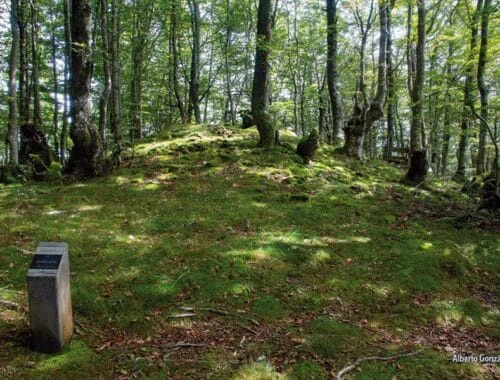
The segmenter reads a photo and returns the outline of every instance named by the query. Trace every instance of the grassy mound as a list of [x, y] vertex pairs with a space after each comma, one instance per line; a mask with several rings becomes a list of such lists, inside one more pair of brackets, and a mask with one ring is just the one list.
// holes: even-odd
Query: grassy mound
[[[424, 348], [420, 355], [387, 362], [377, 361], [362, 363], [360, 372], [349, 373], [356, 378], [400, 377], [405, 378], [489, 378], [498, 367], [481, 364], [456, 364], [449, 361], [453, 353], [493, 353], [500, 341], [498, 292], [500, 267], [499, 237], [486, 231], [454, 228], [454, 212], [469, 207], [468, 199], [450, 184], [437, 182], [424, 189], [406, 187], [400, 183], [403, 172], [380, 161], [361, 163], [336, 155], [331, 147], [321, 147], [313, 165], [305, 167], [294, 151], [297, 138], [284, 134], [283, 145], [267, 152], [255, 147], [255, 132], [205, 126], [191, 126], [184, 129], [171, 129], [138, 144], [133, 162], [105, 178], [83, 183], [38, 183], [0, 185], [0, 301], [0, 327], [0, 377], [14, 378], [141, 377], [164, 378], [327, 378], [359, 357], [396, 354]], [[28, 350], [26, 271], [38, 241], [67, 241], [70, 248], [73, 302], [76, 331], [74, 339], [62, 355], [42, 355]], [[180, 318], [188, 310], [195, 316]]]

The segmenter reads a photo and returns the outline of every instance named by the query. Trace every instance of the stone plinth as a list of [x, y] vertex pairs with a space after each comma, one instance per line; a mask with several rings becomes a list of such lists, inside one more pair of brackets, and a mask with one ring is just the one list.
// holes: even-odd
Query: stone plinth
[[40, 242], [28, 272], [29, 319], [32, 336], [32, 346], [35, 351], [50, 353], [60, 351], [71, 338], [73, 331], [72, 305], [71, 300], [68, 244], [64, 243]]

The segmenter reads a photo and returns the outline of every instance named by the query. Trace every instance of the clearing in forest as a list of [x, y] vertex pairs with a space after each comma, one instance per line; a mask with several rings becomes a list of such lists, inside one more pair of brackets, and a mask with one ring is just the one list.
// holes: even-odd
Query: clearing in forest
[[[256, 131], [238, 131], [221, 127], [193, 126], [184, 129], [167, 130], [136, 145], [134, 161], [108, 176], [91, 181], [60, 184], [34, 182], [21, 185], [0, 185], [0, 376], [4, 378], [204, 378], [315, 379], [330, 378], [360, 358], [397, 355], [419, 351], [417, 355], [362, 362], [345, 376], [356, 378], [490, 378], [498, 374], [498, 364], [452, 363], [453, 354], [499, 354], [499, 237], [494, 227], [459, 218], [474, 206], [449, 183], [435, 182], [426, 187], [412, 188], [400, 184], [404, 172], [381, 161], [362, 163], [335, 154], [331, 147], [321, 147], [312, 166], [304, 166], [294, 151], [296, 138], [284, 135], [282, 145], [266, 151], [254, 147]], [[70, 247], [73, 305], [77, 331], [71, 343], [61, 355], [42, 355], [27, 349], [28, 327], [26, 321], [26, 274], [32, 253], [39, 241], [66, 241]]]

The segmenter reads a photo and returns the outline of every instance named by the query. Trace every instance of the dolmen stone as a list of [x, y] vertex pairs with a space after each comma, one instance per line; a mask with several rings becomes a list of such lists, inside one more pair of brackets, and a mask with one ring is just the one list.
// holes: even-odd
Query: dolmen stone
[[73, 322], [70, 286], [69, 255], [67, 243], [57, 242], [41, 242], [38, 247], [28, 271], [28, 278], [29, 318], [32, 337], [32, 347], [36, 352], [53, 353], [61, 351], [66, 343], [71, 339], [73, 332]]

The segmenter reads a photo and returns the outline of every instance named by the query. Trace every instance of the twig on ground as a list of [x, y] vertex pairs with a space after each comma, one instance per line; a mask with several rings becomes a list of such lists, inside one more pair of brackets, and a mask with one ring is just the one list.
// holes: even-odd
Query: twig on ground
[[171, 348], [184, 348], [199, 347], [203, 347], [207, 345], [203, 343], [191, 343], [181, 342], [183, 341], [173, 344], [175, 345], [168, 346]]
[[373, 361], [377, 360], [384, 361], [389, 361], [403, 357], [414, 356], [418, 354], [423, 350], [418, 350], [418, 351], [407, 353], [401, 354], [385, 357], [376, 356], [368, 357], [357, 359], [355, 363], [351, 365], [345, 367], [339, 371], [336, 375], [336, 380], [342, 380], [342, 377], [349, 372], [358, 366], [362, 363], [368, 361]]
[[257, 335], [257, 331], [256, 331], [245, 325], [239, 322], [236, 322], [236, 324], [247, 331], [253, 333], [251, 334]]
[[11, 301], [4, 300], [0, 300], [0, 305], [1, 305], [9, 309], [17, 311], [25, 311], [25, 307], [21, 305]]
[[197, 343], [193, 343], [179, 342], [168, 347], [172, 349], [166, 353], [163, 358], [163, 360], [164, 360], [173, 354], [177, 351], [182, 348], [194, 348], [205, 347], [206, 345], [207, 344]]
[[15, 247], [15, 249], [17, 249], [19, 251], [23, 254], [28, 255], [30, 256], [35, 254], [35, 252], [24, 249], [19, 247]]
[[167, 318], [171, 319], [180, 318], [188, 318], [196, 316], [196, 314], [194, 313], [183, 313], [179, 314], [167, 316]]
[[[84, 325], [79, 319], [75, 318], [73, 320], [75, 325], [79, 327], [83, 332], [91, 332], [95, 334], [99, 335], [102, 334], [98, 331], [90, 327]], [[81, 333], [80, 335], [82, 335]]]
[[214, 308], [199, 308], [199, 310], [211, 312], [215, 314], [217, 314], [227, 316], [231, 316], [239, 318], [250, 322], [257, 326], [260, 326], [260, 323], [254, 319], [235, 313], [233, 313], [218, 309]]

